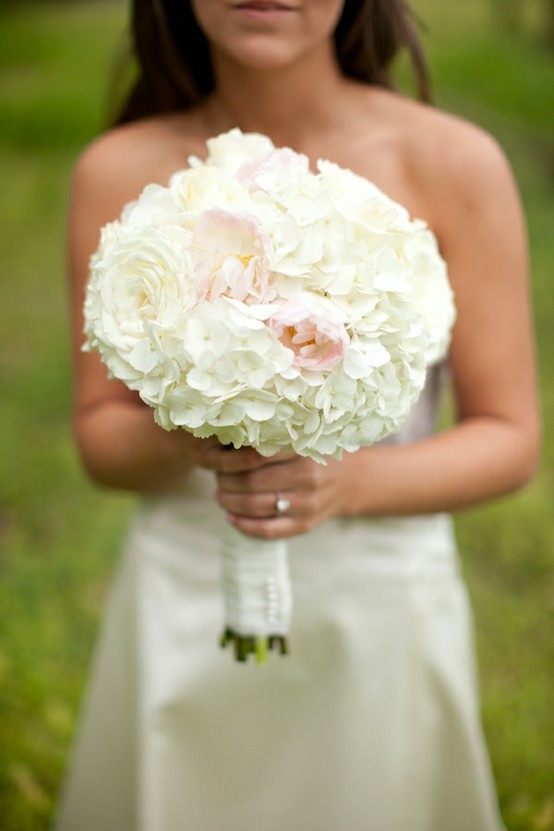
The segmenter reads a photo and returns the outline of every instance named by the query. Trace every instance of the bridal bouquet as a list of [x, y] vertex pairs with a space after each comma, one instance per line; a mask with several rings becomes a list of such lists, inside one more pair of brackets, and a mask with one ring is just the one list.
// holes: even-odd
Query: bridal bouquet
[[[318, 161], [316, 174], [310, 170], [308, 158], [287, 148], [276, 149], [267, 137], [234, 130], [207, 141], [209, 155], [204, 161], [192, 156], [189, 168], [174, 174], [167, 187], [151, 184], [123, 212], [120, 219], [103, 227], [99, 247], [93, 256], [85, 304], [85, 349], [97, 350], [112, 376], [121, 380], [153, 408], [156, 421], [165, 429], [185, 428], [197, 437], [215, 436], [225, 445], [252, 446], [266, 457], [287, 448], [320, 462], [373, 443], [399, 428], [423, 388], [427, 366], [445, 356], [455, 312], [445, 266], [431, 231], [367, 180], [328, 161]], [[248, 538], [231, 528], [221, 550], [226, 619], [222, 644], [232, 641], [239, 661], [254, 653], [261, 662], [270, 647], [285, 651], [292, 604], [285, 543]]]

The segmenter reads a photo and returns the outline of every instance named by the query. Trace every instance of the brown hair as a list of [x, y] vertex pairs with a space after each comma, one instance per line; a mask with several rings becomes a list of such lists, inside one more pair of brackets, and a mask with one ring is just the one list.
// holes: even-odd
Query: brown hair
[[[115, 121], [122, 123], [150, 115], [187, 108], [195, 105], [213, 90], [214, 80], [208, 43], [197, 23], [188, 0], [132, 0], [131, 19], [131, 45], [134, 58], [138, 66], [138, 74]], [[412, 14], [405, 0], [346, 0], [334, 34], [337, 58], [344, 74], [354, 79], [388, 88], [395, 86], [391, 76], [391, 65], [399, 52], [406, 51], [410, 60], [418, 96], [427, 102], [430, 97], [430, 86], [425, 59]]]

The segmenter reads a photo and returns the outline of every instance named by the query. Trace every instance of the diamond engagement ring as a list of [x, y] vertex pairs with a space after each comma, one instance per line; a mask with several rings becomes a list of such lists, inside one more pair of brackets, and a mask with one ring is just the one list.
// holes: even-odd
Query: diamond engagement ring
[[290, 508], [290, 501], [285, 497], [278, 493], [276, 495], [275, 509], [276, 515], [281, 515], [286, 513]]

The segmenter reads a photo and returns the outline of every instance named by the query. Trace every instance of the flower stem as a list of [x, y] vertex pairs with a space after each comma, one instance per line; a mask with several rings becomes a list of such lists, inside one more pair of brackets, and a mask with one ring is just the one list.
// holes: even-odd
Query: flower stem
[[275, 651], [283, 655], [289, 654], [289, 648], [288, 639], [284, 636], [280, 635], [258, 636], [241, 635], [230, 628], [226, 626], [220, 638], [220, 644], [221, 648], [226, 648], [231, 643], [233, 650], [236, 662], [244, 663], [248, 661], [250, 655], [253, 655], [257, 664], [261, 664], [266, 663], [269, 651]]

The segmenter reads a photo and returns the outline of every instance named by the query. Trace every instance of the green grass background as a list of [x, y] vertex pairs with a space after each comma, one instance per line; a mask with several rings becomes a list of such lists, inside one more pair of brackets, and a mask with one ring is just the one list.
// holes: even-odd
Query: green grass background
[[[63, 241], [69, 173], [79, 149], [103, 127], [108, 70], [126, 15], [120, 0], [22, 2], [0, 7], [0, 266], [1, 270], [0, 329], [0, 826], [3, 831], [37, 831], [48, 828], [67, 755], [100, 614], [132, 498], [96, 490], [82, 475], [73, 447], [69, 421], [70, 393]], [[483, 698], [483, 713], [506, 824], [511, 831], [548, 831], [554, 828], [554, 577], [553, 486], [554, 452], [552, 434], [547, 428], [542, 467], [535, 481], [521, 494], [461, 515], [457, 521], [465, 571], [474, 601]], [[495, 134], [510, 157], [521, 188], [529, 225], [537, 333], [545, 425], [554, 421], [554, 292], [551, 285], [554, 260], [553, 208], [554, 184], [554, 53], [544, 44], [540, 0], [525, 1], [520, 28], [511, 32], [500, 27], [487, 0], [445, 3], [440, 0], [416, 0], [414, 5], [427, 27], [425, 36], [439, 105], [477, 121]]]

